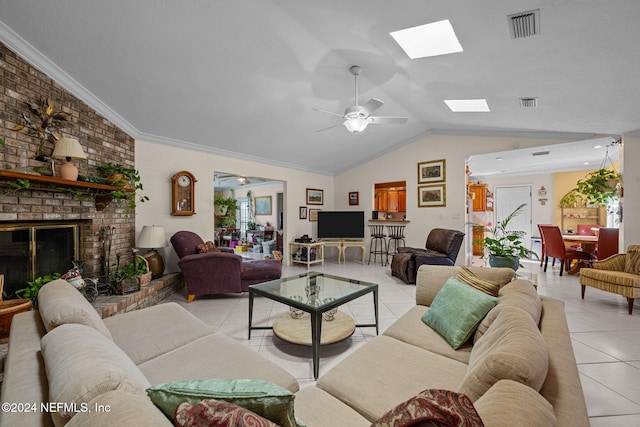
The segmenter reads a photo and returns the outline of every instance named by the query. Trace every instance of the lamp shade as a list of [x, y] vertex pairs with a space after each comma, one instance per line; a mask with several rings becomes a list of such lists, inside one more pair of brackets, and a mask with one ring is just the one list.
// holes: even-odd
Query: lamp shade
[[162, 226], [152, 225], [154, 226], [144, 226], [139, 236], [138, 237], [136, 247], [143, 248], [157, 248], [164, 247], [168, 246], [165, 231]]
[[344, 125], [347, 129], [348, 130], [353, 133], [358, 133], [362, 131], [367, 127], [368, 123], [366, 119], [359, 117], [355, 117], [357, 118], [351, 118], [347, 120], [343, 123]]
[[77, 138], [62, 137], [56, 142], [52, 157], [59, 159], [69, 159], [67, 160], [75, 159], [77, 160], [86, 159], [86, 156]]

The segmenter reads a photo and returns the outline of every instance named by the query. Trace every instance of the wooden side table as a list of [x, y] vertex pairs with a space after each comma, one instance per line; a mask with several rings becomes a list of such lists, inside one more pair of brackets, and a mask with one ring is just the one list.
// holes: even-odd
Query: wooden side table
[[323, 251], [324, 243], [322, 242], [303, 243], [297, 242], [289, 242], [289, 258], [290, 264], [297, 263], [306, 264], [308, 268], [311, 264], [318, 263], [324, 264]]

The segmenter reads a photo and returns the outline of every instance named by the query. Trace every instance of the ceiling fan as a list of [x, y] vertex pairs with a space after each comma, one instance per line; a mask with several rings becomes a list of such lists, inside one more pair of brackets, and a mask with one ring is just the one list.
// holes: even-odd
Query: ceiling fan
[[[354, 65], [348, 69], [354, 75], [355, 81], [355, 105], [348, 107], [342, 115], [335, 113], [315, 108], [313, 110], [340, 117], [346, 120], [342, 123], [351, 133], [358, 133], [364, 131], [369, 124], [405, 124], [409, 118], [403, 117], [377, 116], [371, 116], [372, 113], [383, 105], [383, 101], [372, 97], [364, 106], [358, 105], [358, 76], [362, 68]], [[318, 132], [330, 129], [339, 126], [339, 124], [319, 130]]]

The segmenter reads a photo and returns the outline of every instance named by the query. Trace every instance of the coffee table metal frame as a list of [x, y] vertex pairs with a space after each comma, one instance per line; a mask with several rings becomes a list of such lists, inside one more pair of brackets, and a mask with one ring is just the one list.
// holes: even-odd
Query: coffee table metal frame
[[[318, 379], [322, 324], [322, 314], [369, 293], [373, 293], [375, 321], [373, 324], [356, 324], [356, 327], [375, 327], [377, 336], [379, 332], [378, 305], [378, 284], [312, 271], [306, 273], [249, 286], [249, 307], [248, 330], [248, 339], [251, 339], [252, 330], [274, 329], [272, 326], [253, 326], [252, 322], [253, 316], [253, 304], [255, 295], [262, 296], [275, 301], [280, 302], [296, 309], [309, 313], [311, 320], [311, 333], [314, 379]], [[299, 281], [307, 285], [311, 284], [320, 277], [359, 286], [355, 289], [329, 301], [317, 301], [316, 306], [280, 294], [281, 284], [292, 281]], [[301, 291], [304, 292], [304, 286]]]

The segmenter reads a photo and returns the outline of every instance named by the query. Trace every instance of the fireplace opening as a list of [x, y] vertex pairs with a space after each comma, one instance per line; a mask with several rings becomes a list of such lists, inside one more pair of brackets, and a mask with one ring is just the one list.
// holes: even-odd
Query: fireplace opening
[[32, 281], [36, 278], [57, 272], [63, 274], [74, 266], [72, 261], [79, 259], [80, 226], [74, 223], [56, 224], [41, 224], [24, 224], [0, 225], [0, 273], [5, 274], [4, 298], [16, 298], [15, 291], [27, 286], [27, 282]]

